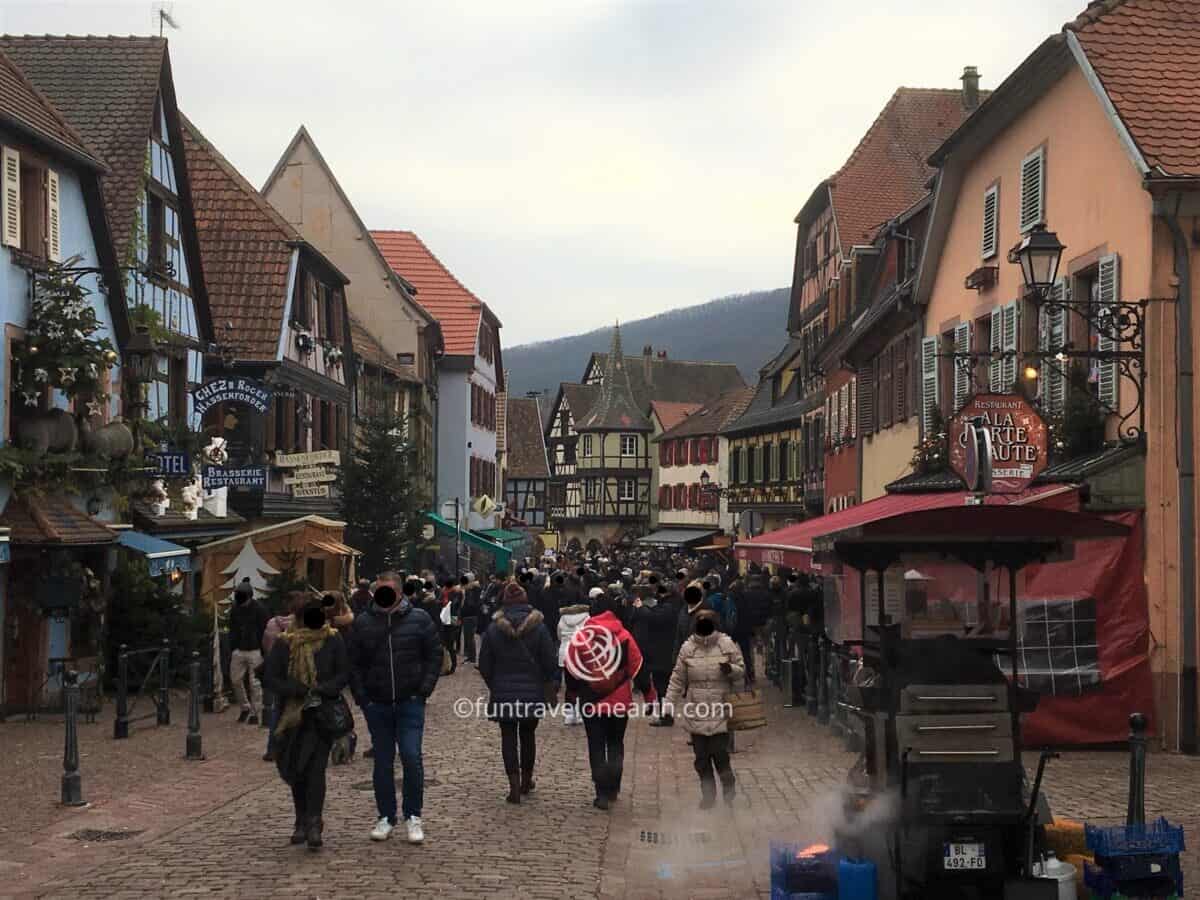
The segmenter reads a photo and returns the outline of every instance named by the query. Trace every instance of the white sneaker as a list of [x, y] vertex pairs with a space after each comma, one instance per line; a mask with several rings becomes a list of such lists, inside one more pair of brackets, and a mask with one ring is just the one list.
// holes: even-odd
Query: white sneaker
[[386, 840], [390, 837], [394, 827], [389, 821], [387, 817], [381, 817], [372, 830], [370, 834], [371, 841], [382, 841]]
[[411, 843], [418, 844], [424, 842], [424, 836], [421, 818], [416, 816], [407, 818], [406, 822], [408, 841]]

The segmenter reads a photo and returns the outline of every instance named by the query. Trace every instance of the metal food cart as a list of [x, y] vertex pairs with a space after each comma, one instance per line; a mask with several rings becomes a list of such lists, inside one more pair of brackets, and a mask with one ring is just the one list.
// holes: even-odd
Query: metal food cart
[[[1071, 559], [1076, 541], [1123, 537], [1129, 529], [1099, 517], [1041, 507], [971, 504], [895, 515], [815, 538], [814, 556], [825, 568], [848, 567], [858, 575], [862, 635], [853, 648], [860, 658], [860, 676], [847, 688], [845, 706], [861, 737], [862, 754], [851, 777], [861, 807], [873, 797], [895, 792], [898, 814], [886, 825], [884, 859], [876, 859], [880, 874], [880, 896], [906, 898], [1055, 898], [1053, 883], [1033, 878], [1034, 843], [1038, 827], [1050, 817], [1040, 786], [1049, 752], [1043, 752], [1031, 785], [1021, 758], [1021, 715], [1036, 708], [1038, 696], [1022, 687], [1020, 571], [1030, 565]], [[942, 597], [931, 587], [943, 583]]]

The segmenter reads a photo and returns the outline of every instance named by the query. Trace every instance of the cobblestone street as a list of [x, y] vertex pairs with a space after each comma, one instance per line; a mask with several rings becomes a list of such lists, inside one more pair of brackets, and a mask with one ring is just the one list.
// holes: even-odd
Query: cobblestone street
[[[698, 811], [698, 792], [684, 733], [633, 722], [629, 729], [625, 791], [610, 813], [593, 810], [582, 729], [547, 720], [539, 729], [539, 784], [531, 799], [517, 807], [506, 804], [495, 725], [454, 717], [453, 700], [483, 694], [481, 680], [470, 666], [441, 682], [430, 708], [426, 737], [426, 844], [417, 848], [399, 839], [375, 845], [366, 838], [374, 817], [368, 761], [330, 769], [325, 850], [318, 855], [287, 846], [292, 819], [287, 794], [273, 767], [260, 761], [263, 731], [235, 724], [235, 710], [204, 718], [206, 762], [193, 764], [182, 761], [184, 729], [178, 709], [172, 727], [145, 726], [126, 742], [113, 742], [107, 717], [81, 730], [85, 795], [93, 806], [77, 812], [56, 807], [62, 728], [57, 721], [0, 725], [0, 748], [8, 764], [2, 777], [6, 814], [0, 825], [0, 895], [66, 898], [233, 896], [312, 898], [383, 896], [401, 891], [407, 897], [743, 898], [768, 896], [767, 841], [823, 839], [832, 796], [852, 758], [802, 711], [782, 708], [773, 693], [768, 702], [769, 728], [740, 735], [734, 762], [740, 792], [733, 810]], [[1127, 757], [1120, 753], [1067, 755], [1049, 764], [1047, 784], [1054, 810], [1060, 815], [1117, 818], [1124, 813]], [[1149, 761], [1148, 814], [1166, 813], [1187, 825], [1194, 845], [1200, 805], [1200, 761], [1156, 755]], [[143, 832], [127, 840], [87, 843], [67, 837], [82, 829]], [[1188, 856], [1189, 876], [1198, 871], [1194, 849]]]

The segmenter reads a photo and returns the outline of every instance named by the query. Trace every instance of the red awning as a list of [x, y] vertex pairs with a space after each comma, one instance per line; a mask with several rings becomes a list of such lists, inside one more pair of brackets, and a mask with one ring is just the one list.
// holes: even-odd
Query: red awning
[[[967, 491], [919, 494], [890, 494], [844, 510], [804, 521], [737, 544], [735, 550], [736, 559], [767, 565], [782, 565], [805, 572], [812, 568], [812, 547], [814, 538], [889, 517], [924, 510], [966, 505]], [[1076, 486], [1043, 485], [1015, 494], [987, 496], [986, 502], [991, 505], [1038, 503], [1076, 492]]]

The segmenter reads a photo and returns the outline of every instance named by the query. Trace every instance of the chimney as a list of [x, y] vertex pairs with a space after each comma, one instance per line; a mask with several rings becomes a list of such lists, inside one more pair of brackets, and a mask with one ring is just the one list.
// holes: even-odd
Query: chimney
[[979, 105], [979, 73], [976, 66], [966, 66], [961, 77], [962, 85], [962, 101], [964, 109], [969, 113], [973, 112]]
[[644, 346], [643, 350], [643, 354], [646, 358], [652, 356], [653, 350], [651, 345], [648, 344]]
[[666, 350], [659, 350], [657, 356], [657, 358], [661, 360], [665, 360], [669, 357]]
[[652, 365], [653, 357], [653, 347], [648, 344], [643, 347], [643, 363], [644, 379], [647, 384], [653, 384], [653, 379]]

